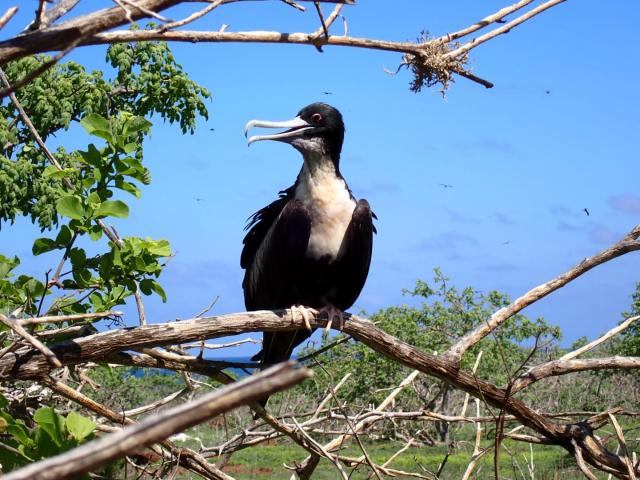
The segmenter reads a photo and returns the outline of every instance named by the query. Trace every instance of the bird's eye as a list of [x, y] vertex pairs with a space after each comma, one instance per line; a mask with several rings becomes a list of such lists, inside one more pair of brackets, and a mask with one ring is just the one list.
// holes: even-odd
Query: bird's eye
[[322, 120], [322, 115], [319, 113], [314, 113], [311, 117], [311, 119], [312, 123], [317, 124], [321, 122]]

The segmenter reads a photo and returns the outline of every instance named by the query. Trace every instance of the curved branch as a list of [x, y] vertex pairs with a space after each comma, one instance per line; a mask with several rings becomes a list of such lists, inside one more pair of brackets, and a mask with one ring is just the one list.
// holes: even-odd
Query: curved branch
[[3, 476], [7, 480], [39, 480], [71, 478], [94, 469], [140, 448], [151, 445], [172, 435], [224, 412], [259, 399], [265, 396], [288, 388], [311, 376], [312, 372], [305, 368], [295, 368], [295, 362], [287, 362], [268, 369], [258, 374], [204, 395], [193, 401], [159, 413], [137, 424], [125, 428], [120, 431], [93, 441], [63, 454], [35, 463]]
[[[505, 390], [461, 370], [448, 357], [430, 355], [384, 332], [367, 319], [351, 316], [344, 328], [344, 332], [395, 361], [422, 372], [445, 380], [457, 387], [516, 417], [522, 424], [533, 429], [574, 454], [573, 441], [579, 445], [587, 462], [611, 472], [626, 472], [626, 463], [618, 456], [608, 451], [593, 435], [591, 428], [586, 423], [558, 424], [543, 416], [512, 396]], [[289, 310], [260, 311], [201, 318], [115, 330], [76, 339], [50, 346], [60, 362], [67, 365], [102, 359], [119, 352], [146, 347], [214, 338], [253, 331], [282, 331], [306, 328], [302, 319], [293, 318]], [[44, 355], [36, 350], [27, 348], [8, 353], [0, 361], [0, 379], [37, 379], [48, 373], [51, 368]], [[326, 320], [312, 319], [311, 328], [325, 327]]]
[[567, 284], [593, 268], [632, 251], [640, 251], [640, 225], [637, 225], [617, 243], [591, 257], [586, 258], [573, 268], [559, 276], [545, 283], [534, 288], [505, 307], [494, 313], [486, 322], [479, 325], [473, 330], [465, 335], [444, 354], [454, 362], [459, 362], [463, 354], [470, 348], [488, 335], [508, 319], [528, 306]]

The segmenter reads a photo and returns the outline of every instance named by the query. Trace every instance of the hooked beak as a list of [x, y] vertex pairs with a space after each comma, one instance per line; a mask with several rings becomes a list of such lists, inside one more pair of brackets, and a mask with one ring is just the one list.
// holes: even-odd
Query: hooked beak
[[248, 140], [248, 146], [255, 142], [265, 140], [276, 140], [288, 142], [292, 139], [299, 137], [306, 131], [315, 127], [299, 117], [296, 117], [290, 120], [273, 122], [275, 121], [250, 120], [246, 125], [244, 129], [245, 137], [246, 137], [249, 129], [253, 127], [274, 128], [288, 128], [289, 130], [279, 133], [268, 135], [261, 135], [251, 136]]

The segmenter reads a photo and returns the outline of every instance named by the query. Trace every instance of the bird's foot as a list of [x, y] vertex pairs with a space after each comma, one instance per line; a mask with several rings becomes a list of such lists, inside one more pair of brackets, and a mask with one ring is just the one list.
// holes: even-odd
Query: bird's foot
[[325, 327], [325, 332], [327, 332], [331, 329], [332, 323], [334, 318], [337, 318], [339, 322], [339, 327], [341, 331], [344, 327], [345, 317], [342, 311], [331, 304], [328, 304], [320, 309], [319, 312], [320, 315], [325, 314], [327, 315], [328, 319], [327, 323]]
[[295, 320], [296, 315], [300, 315], [304, 322], [306, 328], [307, 328], [311, 333], [312, 329], [310, 325], [310, 320], [313, 320], [315, 315], [319, 314], [318, 310], [300, 305], [291, 305], [291, 312], [292, 316]]

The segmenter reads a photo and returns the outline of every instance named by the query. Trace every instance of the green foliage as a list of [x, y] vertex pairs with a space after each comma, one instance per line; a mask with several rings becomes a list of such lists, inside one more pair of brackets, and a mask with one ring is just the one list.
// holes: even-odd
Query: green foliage
[[[620, 341], [616, 345], [616, 352], [621, 355], [636, 356], [640, 356], [640, 321], [636, 321], [628, 328], [622, 332]], [[631, 317], [640, 315], [640, 282], [636, 284], [636, 288], [631, 297], [632, 299], [630, 310], [622, 313], [622, 317], [626, 319]]]
[[[448, 279], [436, 268], [433, 285], [419, 280], [414, 289], [405, 293], [423, 300], [421, 307], [398, 306], [385, 309], [371, 316], [371, 320], [388, 333], [426, 352], [443, 352], [456, 340], [476, 326], [486, 321], [492, 313], [508, 304], [510, 299], [505, 295], [495, 291], [483, 294], [470, 287], [460, 290], [448, 284]], [[550, 326], [540, 318], [533, 321], [522, 315], [515, 315], [492, 336], [485, 338], [463, 356], [461, 368], [470, 369], [479, 351], [484, 352], [477, 376], [502, 384], [506, 383], [526, 358], [530, 350], [521, 344], [526, 340], [537, 336], [559, 339], [561, 335], [558, 328]], [[320, 355], [317, 360], [330, 366], [336, 383], [346, 372], [353, 371], [353, 387], [349, 393], [349, 400], [367, 403], [380, 401], [389, 393], [384, 389], [372, 397], [372, 388], [381, 390], [398, 384], [409, 373], [406, 369], [358, 342], [347, 342]], [[316, 382], [323, 384], [329, 380], [318, 374]]]
[[101, 386], [98, 390], [91, 392], [91, 397], [112, 409], [119, 411], [147, 404], [154, 399], [162, 398], [184, 387], [184, 380], [180, 374], [152, 369], [140, 369], [129, 367], [112, 368], [107, 365], [101, 365], [96, 368], [92, 369], [89, 375], [95, 382]]
[[11, 448], [0, 449], [0, 461], [4, 472], [9, 471], [29, 463], [64, 452], [94, 438], [94, 432], [96, 425], [93, 421], [73, 411], [65, 417], [57, 413], [51, 407], [41, 407], [33, 414], [33, 426], [28, 426], [23, 419], [15, 419], [9, 411], [7, 399], [0, 395], [0, 431], [3, 435], [3, 443]]
[[[164, 42], [111, 45], [106, 52], [106, 62], [114, 69], [112, 79], [100, 71], [89, 72], [75, 61], [57, 64], [18, 91], [17, 96], [34, 126], [44, 141], [78, 123], [95, 140], [84, 149], [69, 151], [59, 147], [53, 154], [59, 166], [53, 165], [34, 141], [27, 125], [12, 102], [5, 101], [0, 106], [0, 227], [24, 215], [48, 234], [34, 240], [32, 251], [34, 255], [57, 253], [71, 269], [59, 270], [47, 285], [41, 280], [14, 273], [20, 264], [20, 259], [0, 256], [0, 312], [12, 311], [20, 307], [25, 315], [35, 315], [45, 306], [48, 313], [82, 313], [94, 310], [106, 310], [123, 303], [138, 287], [144, 295], [156, 294], [166, 301], [166, 295], [158, 280], [165, 260], [171, 253], [168, 241], [134, 237], [104, 239], [104, 219], [128, 217], [130, 209], [126, 196], [141, 197], [141, 187], [151, 182], [150, 172], [143, 162], [143, 143], [151, 131], [151, 122], [145, 118], [152, 115], [179, 125], [183, 132], [193, 132], [197, 116], [208, 117], [205, 101], [212, 96], [207, 90], [189, 79]], [[13, 62], [3, 67], [10, 82], [22, 77], [50, 58], [39, 54]], [[104, 248], [90, 246], [102, 239]]]
[[[171, 123], [178, 123], [183, 132], [194, 132], [197, 116], [208, 117], [205, 101], [212, 96], [208, 91], [191, 80], [176, 61], [165, 42], [143, 42], [135, 44], [117, 44], [107, 48], [106, 61], [115, 69], [114, 78], [109, 79], [100, 71], [87, 72], [84, 67], [74, 62], [59, 63], [19, 90], [17, 96], [43, 140], [70, 127], [73, 122], [82, 121], [89, 132], [112, 144], [116, 143], [110, 135], [117, 133], [120, 139], [127, 138], [129, 142], [118, 145], [122, 151], [141, 159], [142, 141], [148, 131], [144, 118], [155, 114]], [[4, 102], [0, 107], [0, 222], [12, 222], [19, 216], [27, 216], [44, 230], [57, 226], [59, 218], [55, 207], [58, 200], [67, 191], [62, 180], [66, 178], [76, 185], [76, 152], [67, 153], [62, 147], [53, 155], [64, 168], [64, 172], [46, 172], [48, 161], [33, 140], [29, 130], [12, 102]], [[35, 69], [51, 57], [38, 55], [11, 62], [3, 67], [10, 83]], [[125, 131], [115, 132], [114, 118], [119, 117], [131, 119]], [[139, 191], [128, 182], [116, 187], [139, 196]]]
[[[84, 248], [78, 247], [78, 239], [85, 236], [94, 241], [102, 239], [103, 231], [97, 221], [106, 217], [127, 218], [130, 207], [122, 200], [113, 198], [116, 191], [120, 190], [136, 197], [140, 196], [139, 184], [147, 184], [151, 181], [149, 172], [142, 162], [142, 140], [150, 131], [151, 123], [143, 118], [124, 112], [108, 119], [96, 113], [87, 114], [80, 123], [88, 133], [105, 141], [103, 148], [90, 143], [85, 151], [72, 152], [67, 158], [67, 166], [61, 171], [54, 166], [46, 166], [42, 177], [68, 183], [58, 194], [54, 207], [59, 219], [68, 218], [68, 224], [60, 225], [55, 236], [37, 238], [32, 245], [32, 254], [37, 255], [59, 250], [71, 263], [70, 278], [61, 279], [59, 286], [64, 290], [93, 290], [79, 301], [73, 296], [63, 296], [51, 301], [50, 312], [78, 313], [111, 308], [124, 302], [136, 289], [136, 283], [140, 283], [140, 290], [147, 295], [154, 293], [166, 301], [165, 292], [157, 280], [162, 270], [162, 260], [171, 254], [168, 241], [133, 237], [121, 239], [121, 245], [109, 241], [107, 253], [89, 256]], [[8, 309], [22, 304], [27, 314], [36, 314], [37, 298], [51, 294], [42, 283], [30, 277], [20, 276], [14, 282], [8, 277], [19, 262], [17, 258], [9, 260], [2, 256], [0, 260], [0, 273], [6, 272], [0, 279], [0, 308]]]
[[21, 263], [18, 257], [8, 258], [0, 254], [0, 310], [12, 311], [19, 307], [23, 307], [27, 313], [34, 313], [38, 299], [45, 293], [45, 287], [42, 282], [32, 277], [25, 275], [14, 276], [13, 270]]

